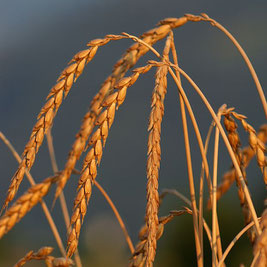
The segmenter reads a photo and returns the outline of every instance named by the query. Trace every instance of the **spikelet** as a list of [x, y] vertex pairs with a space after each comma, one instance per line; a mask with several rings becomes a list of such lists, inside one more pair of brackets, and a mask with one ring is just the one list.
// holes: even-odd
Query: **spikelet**
[[13, 266], [16, 267], [20, 267], [24, 265], [29, 261], [33, 260], [46, 260], [47, 258], [52, 253], [53, 249], [52, 247], [42, 247], [35, 253], [32, 251], [29, 252]]

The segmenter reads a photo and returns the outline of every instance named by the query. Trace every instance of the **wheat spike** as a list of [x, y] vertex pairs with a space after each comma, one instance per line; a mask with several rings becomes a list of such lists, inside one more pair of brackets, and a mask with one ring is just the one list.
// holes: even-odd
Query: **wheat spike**
[[109, 130], [114, 120], [115, 112], [124, 101], [128, 87], [134, 84], [138, 78], [140, 74], [143, 74], [150, 70], [151, 66], [145, 66], [133, 70], [133, 74], [129, 77], [126, 77], [117, 82], [115, 86], [116, 91], [105, 98], [101, 105], [102, 112], [99, 115], [95, 122], [97, 129], [92, 135], [87, 146], [91, 148], [84, 159], [82, 171], [79, 182], [78, 191], [74, 203], [74, 209], [71, 221], [73, 228], [68, 238], [68, 250], [67, 254], [70, 258], [77, 247], [82, 222], [86, 213], [87, 207], [91, 194], [92, 186], [97, 174], [97, 165], [99, 165], [101, 160], [103, 147], [104, 147], [108, 136]]
[[43, 197], [48, 193], [50, 188], [52, 184], [56, 182], [58, 178], [58, 176], [54, 176], [46, 179], [41, 183], [35, 185], [29, 188], [26, 193], [23, 194], [5, 213], [0, 219], [0, 238], [11, 230], [15, 224], [19, 222]]
[[[151, 114], [150, 112], [148, 131], [149, 131], [148, 144], [148, 148], [147, 155], [148, 153], [147, 166], [147, 197], [146, 218], [146, 222], [148, 230], [147, 245], [148, 247], [146, 263], [146, 266], [152, 266], [156, 253], [156, 239], [158, 223], [158, 209], [159, 205], [158, 184], [158, 180], [160, 164], [161, 154], [160, 142], [161, 128], [161, 124], [164, 113], [164, 101], [167, 90], [167, 76], [168, 70], [166, 65], [163, 65], [157, 68], [155, 80], [155, 85], [152, 96], [151, 105]], [[167, 39], [163, 54], [163, 58], [167, 60], [169, 59], [168, 55], [169, 53], [172, 35], [167, 38]]]
[[[95, 121], [101, 110], [101, 103], [107, 95], [111, 94], [114, 86], [117, 81], [124, 77], [125, 73], [136, 64], [139, 59], [148, 52], [148, 49], [139, 43], [135, 43], [129, 48], [123, 56], [114, 66], [112, 73], [105, 81], [101, 87], [100, 91], [96, 95], [91, 102], [89, 110], [84, 117], [79, 131], [76, 136], [76, 138], [68, 157], [65, 167], [60, 176], [58, 186], [56, 190], [55, 198], [57, 198], [67, 182], [74, 168], [76, 163], [84, 149], [86, 141], [87, 141], [93, 130]], [[169, 33], [171, 29], [181, 26], [188, 21], [183, 17], [181, 18], [171, 18], [160, 21], [160, 26], [144, 33], [140, 38], [151, 46], [165, 37]], [[107, 41], [103, 39], [98, 39], [90, 42], [88, 45], [95, 45], [101, 43], [105, 45]], [[122, 37], [115, 35], [107, 35], [106, 37], [115, 39]]]
[[[232, 115], [232, 110], [231, 108], [227, 110], [226, 110], [224, 114], [224, 123], [228, 136], [229, 141], [232, 147], [236, 157], [244, 178], [247, 184], [246, 175], [246, 174], [243, 162], [242, 155], [240, 148], [241, 145], [239, 135], [236, 129], [237, 129], [237, 125], [234, 119], [231, 115]], [[247, 201], [244, 194], [239, 177], [236, 177], [236, 182], [238, 189], [238, 194], [245, 222], [246, 225], [250, 223], [252, 220], [252, 216], [247, 204]], [[250, 240], [252, 244], [253, 244], [256, 237], [255, 227], [253, 227], [249, 229], [248, 234]]]
[[77, 53], [71, 61], [69, 66], [65, 68], [59, 77], [57, 83], [51, 90], [47, 97], [47, 101], [42, 108], [38, 116], [38, 120], [33, 128], [30, 139], [25, 147], [23, 154], [23, 158], [17, 170], [12, 179], [11, 183], [9, 187], [7, 196], [4, 204], [3, 209], [12, 201], [18, 190], [20, 184], [23, 179], [25, 172], [26, 168], [30, 170], [35, 160], [35, 155], [37, 154], [40, 147], [43, 141], [44, 136], [48, 129], [52, 126], [53, 120], [56, 114], [58, 109], [62, 103], [63, 97], [65, 98], [69, 92], [71, 88], [73, 83], [81, 74], [86, 64], [91, 61], [97, 52], [98, 46], [94, 46], [86, 50]]

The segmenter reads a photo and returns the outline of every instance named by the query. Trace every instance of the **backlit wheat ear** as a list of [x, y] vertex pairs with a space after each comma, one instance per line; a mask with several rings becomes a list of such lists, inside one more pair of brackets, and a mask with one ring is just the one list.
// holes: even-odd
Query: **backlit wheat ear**
[[243, 127], [249, 134], [249, 142], [250, 146], [253, 150], [256, 155], [257, 162], [259, 167], [260, 167], [263, 174], [263, 178], [266, 186], [267, 186], [267, 178], [264, 172], [264, 170], [267, 166], [267, 161], [265, 155], [266, 149], [265, 145], [258, 137], [255, 130], [251, 125], [247, 123], [244, 116], [235, 112], [232, 112], [232, 115], [237, 119], [241, 121]]
[[[137, 244], [135, 248], [135, 251], [132, 256], [129, 262], [128, 267], [143, 267], [145, 264], [148, 253], [148, 239], [149, 231], [147, 225], [145, 225], [140, 229], [139, 234], [139, 240], [140, 240]], [[185, 214], [192, 214], [191, 210], [187, 208], [183, 209], [185, 210], [175, 211], [171, 211], [169, 215], [162, 217], [159, 218], [159, 222], [157, 226], [156, 233], [156, 240], [160, 239], [163, 234], [165, 225], [172, 220], [175, 216], [179, 216]]]
[[28, 252], [27, 254], [14, 265], [14, 267], [20, 267], [24, 265], [29, 261], [34, 260], [43, 260], [47, 259], [48, 256], [52, 253], [53, 249], [52, 247], [42, 247], [42, 248], [38, 250], [39, 251], [35, 253], [32, 251]]
[[96, 53], [98, 46], [96, 45], [88, 49], [80, 52], [76, 54], [70, 63], [71, 63], [61, 74], [58, 79], [58, 83], [53, 87], [47, 97], [47, 101], [41, 110], [38, 116], [38, 120], [33, 129], [29, 141], [25, 147], [23, 154], [23, 159], [16, 172], [12, 179], [11, 183], [9, 187], [7, 196], [4, 204], [3, 209], [12, 201], [18, 190], [20, 184], [23, 179], [25, 172], [26, 168], [30, 170], [35, 160], [35, 156], [37, 153], [43, 141], [46, 131], [52, 126], [53, 120], [62, 102], [63, 96], [66, 97], [70, 90], [74, 81], [80, 76], [86, 64], [92, 60]]
[[41, 199], [48, 193], [50, 188], [52, 184], [56, 182], [58, 178], [57, 176], [53, 176], [46, 179], [41, 183], [35, 185], [28, 189], [27, 192], [22, 195], [5, 213], [0, 219], [0, 239], [1, 239], [3, 235], [7, 233], [12, 229], [14, 225], [20, 221]]
[[[146, 218], [146, 222], [148, 230], [147, 243], [147, 253], [146, 266], [152, 266], [156, 253], [156, 239], [158, 224], [158, 209], [159, 205], [158, 186], [158, 180], [161, 156], [160, 140], [161, 132], [161, 124], [164, 113], [164, 101], [167, 90], [167, 76], [168, 70], [166, 65], [163, 65], [157, 68], [155, 80], [155, 85], [152, 97], [151, 104], [151, 114], [150, 112], [148, 131], [149, 131], [148, 144], [148, 148], [147, 155], [148, 153], [147, 166], [147, 197]], [[163, 54], [163, 58], [168, 60], [168, 56], [170, 49], [171, 39], [171, 35], [167, 39], [165, 47]]]
[[[101, 112], [100, 106], [104, 98], [111, 93], [116, 82], [123, 77], [128, 70], [135, 65], [141, 56], [145, 55], [149, 51], [146, 47], [139, 43], [135, 43], [130, 47], [124, 55], [115, 65], [113, 69], [112, 73], [105, 81], [102, 86], [100, 90], [96, 95], [91, 103], [89, 111], [85, 115], [79, 132], [77, 133], [76, 138], [68, 157], [65, 167], [60, 176], [58, 186], [56, 190], [55, 198], [57, 198], [67, 182], [69, 178], [76, 163], [84, 149], [87, 140], [91, 134], [93, 130], [94, 124], [96, 118]], [[171, 29], [181, 26], [187, 22], [187, 18], [181, 17], [183, 18], [169, 18], [161, 21], [159, 27], [150, 30], [143, 34], [140, 38], [148, 44], [152, 45], [164, 38], [169, 33]], [[108, 35], [108, 37], [113, 37], [114, 40], [117, 37], [114, 35]], [[104, 39], [101, 39], [101, 44], [105, 43]], [[90, 45], [97, 43], [95, 41], [88, 44]]]
[[[236, 158], [242, 172], [244, 179], [246, 179], [246, 174], [245, 169], [243, 165], [242, 152], [241, 154], [240, 145], [241, 145], [239, 135], [237, 131], [237, 125], [235, 121], [231, 115], [233, 109], [231, 108], [229, 109], [228, 109], [223, 113], [224, 117], [224, 124], [228, 134], [228, 138], [231, 145], [235, 154]], [[250, 212], [240, 181], [238, 176], [236, 180], [236, 181], [238, 188], [238, 194], [244, 217], [246, 225], [250, 223], [252, 220], [251, 212]], [[253, 227], [249, 229], [248, 234], [250, 240], [252, 244], [254, 243], [256, 236], [255, 228]]]
[[73, 228], [68, 238], [68, 250], [67, 254], [70, 258], [77, 247], [82, 222], [86, 213], [87, 207], [91, 194], [92, 186], [97, 174], [97, 165], [99, 165], [101, 160], [103, 148], [105, 145], [109, 130], [114, 120], [115, 112], [124, 101], [125, 99], [128, 87], [132, 86], [136, 81], [141, 73], [143, 74], [150, 70], [151, 66], [145, 66], [133, 70], [134, 73], [129, 77], [126, 77], [119, 81], [115, 86], [117, 90], [110, 95], [106, 97], [101, 105], [101, 112], [95, 122], [95, 125], [98, 127], [89, 140], [88, 146], [91, 147], [84, 160], [82, 171], [77, 191], [78, 192], [74, 202], [74, 209], [71, 221]]

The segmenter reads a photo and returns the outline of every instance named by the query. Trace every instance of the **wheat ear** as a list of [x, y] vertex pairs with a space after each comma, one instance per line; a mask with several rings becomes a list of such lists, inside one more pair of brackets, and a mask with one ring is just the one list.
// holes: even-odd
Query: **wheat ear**
[[[245, 168], [243, 166], [242, 154], [240, 148], [241, 144], [238, 132], [237, 131], [237, 127], [238, 127], [234, 119], [231, 115], [231, 110], [233, 109], [229, 108], [231, 109], [226, 110], [224, 114], [224, 124], [227, 132], [228, 138], [229, 141], [235, 154], [236, 158], [242, 172], [242, 174], [247, 184]], [[237, 176], [236, 182], [238, 189], [238, 194], [240, 202], [246, 225], [250, 223], [251, 221], [251, 214], [249, 209], [248, 208], [247, 202], [245, 198], [244, 192], [241, 185], [239, 178]], [[251, 228], [248, 232], [249, 238], [252, 244], [253, 244], [256, 235], [255, 230], [256, 229]]]
[[29, 252], [13, 266], [16, 267], [20, 267], [26, 264], [28, 261], [33, 260], [44, 260], [52, 253], [53, 249], [52, 247], [42, 247], [35, 253], [32, 251]]
[[[58, 186], [56, 190], [55, 198], [57, 198], [67, 182], [74, 168], [76, 163], [79, 158], [85, 147], [86, 142], [91, 134], [93, 130], [95, 121], [97, 117], [101, 111], [101, 104], [104, 99], [107, 95], [111, 94], [114, 86], [116, 82], [120, 79], [124, 77], [125, 73], [132, 67], [136, 64], [139, 59], [148, 52], [147, 48], [141, 44], [135, 43], [129, 48], [123, 56], [114, 66], [112, 73], [105, 81], [102, 85], [99, 91], [95, 96], [91, 102], [89, 110], [85, 115], [83, 119], [82, 124], [79, 131], [76, 135], [75, 141], [70, 151], [65, 167], [60, 176]], [[152, 45], [165, 37], [173, 27], [174, 28], [181, 26], [188, 21], [183, 17], [178, 19], [174, 18], [171, 18], [160, 21], [160, 26], [150, 30], [142, 34], [140, 38], [149, 44]]]
[[58, 79], [58, 83], [53, 87], [47, 97], [47, 101], [41, 110], [38, 116], [38, 120], [33, 129], [29, 141], [25, 147], [23, 154], [23, 158], [17, 170], [12, 179], [5, 202], [2, 209], [3, 209], [12, 201], [18, 190], [20, 184], [24, 176], [26, 168], [30, 170], [35, 160], [35, 156], [37, 153], [43, 141], [44, 136], [48, 129], [52, 126], [53, 120], [62, 102], [63, 96], [66, 97], [70, 90], [74, 81], [80, 76], [86, 64], [92, 60], [95, 55], [99, 45], [95, 45], [95, 46], [83, 51], [82, 51], [75, 55], [70, 64], [61, 74]]
[[133, 74], [118, 81], [115, 86], [117, 90], [110, 95], [106, 97], [101, 105], [102, 112], [99, 115], [94, 124], [98, 127], [89, 140], [88, 145], [91, 148], [85, 157], [83, 165], [82, 172], [77, 190], [78, 191], [74, 203], [74, 210], [71, 219], [71, 225], [73, 225], [72, 231], [68, 238], [68, 250], [67, 254], [69, 257], [73, 254], [77, 247], [82, 222], [86, 213], [87, 207], [91, 194], [92, 185], [97, 174], [97, 165], [99, 165], [101, 160], [103, 148], [105, 145], [109, 130], [114, 120], [116, 110], [125, 100], [127, 89], [136, 82], [140, 74], [145, 73], [150, 70], [151, 66], [145, 66], [133, 70]]
[[[146, 218], [146, 222], [148, 230], [147, 243], [148, 241], [148, 249], [147, 253], [146, 266], [152, 266], [156, 253], [156, 239], [158, 223], [158, 209], [159, 205], [158, 186], [158, 181], [160, 164], [161, 154], [160, 140], [161, 130], [161, 124], [164, 113], [164, 101], [167, 90], [167, 74], [168, 72], [166, 64], [157, 68], [155, 80], [155, 85], [152, 96], [151, 103], [151, 111], [149, 119], [149, 124], [148, 129], [149, 133], [148, 142], [148, 149], [147, 153], [148, 157], [147, 162], [147, 197]], [[172, 36], [168, 36], [163, 53], [163, 58], [167, 60], [169, 59], [168, 55], [170, 50], [170, 47]]]
[[0, 219], [0, 238], [11, 230], [15, 224], [19, 222], [37, 203], [41, 201], [44, 196], [48, 193], [50, 188], [52, 184], [56, 182], [58, 178], [58, 176], [54, 176], [46, 179], [41, 183], [35, 185], [29, 188], [26, 193], [25, 193], [20, 197], [19, 197], [16, 201], [5, 213]]

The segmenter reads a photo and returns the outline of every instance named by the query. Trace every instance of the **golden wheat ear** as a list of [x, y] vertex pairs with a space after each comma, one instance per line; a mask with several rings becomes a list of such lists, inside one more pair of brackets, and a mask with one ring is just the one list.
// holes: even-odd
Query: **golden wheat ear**
[[[60, 176], [55, 195], [55, 200], [64, 188], [67, 182], [68, 181], [77, 161], [84, 150], [86, 142], [93, 131], [96, 118], [97, 118], [101, 111], [101, 104], [105, 98], [112, 93], [114, 86], [119, 80], [123, 78], [127, 71], [135, 65], [141, 57], [145, 55], [150, 50], [140, 43], [135, 43], [130, 47], [118, 62], [114, 65], [112, 73], [105, 81], [102, 85], [100, 89], [91, 102], [89, 110], [85, 115], [83, 119], [82, 124], [70, 151], [65, 167]], [[152, 45], [166, 37], [166, 36], [171, 30], [171, 29], [179, 27], [183, 25], [188, 21], [183, 17], [181, 18], [170, 18], [160, 21], [159, 26], [146, 32], [139, 38], [150, 45]], [[122, 36], [109, 34], [105, 36], [114, 40], [118, 40], [127, 36]], [[105, 43], [107, 41], [99, 41], [102, 39], [97, 39], [98, 41], [89, 42], [89, 45], [99, 42]]]
[[74, 209], [71, 221], [73, 228], [71, 233], [68, 238], [68, 250], [67, 254], [70, 258], [77, 247], [82, 223], [87, 210], [87, 205], [90, 199], [92, 190], [92, 186], [97, 175], [97, 165], [99, 165], [101, 161], [103, 151], [110, 128], [113, 123], [115, 116], [115, 112], [124, 101], [126, 96], [127, 89], [134, 84], [140, 75], [148, 72], [151, 68], [151, 66], [145, 66], [133, 70], [133, 74], [120, 80], [114, 87], [115, 91], [110, 95], [106, 97], [101, 105], [101, 112], [95, 122], [97, 128], [91, 137], [88, 143], [90, 149], [85, 158], [83, 164], [82, 173], [80, 177], [77, 190], [78, 192], [74, 202]]
[[[146, 262], [147, 266], [152, 266], [156, 254], [157, 238], [158, 218], [159, 199], [158, 190], [158, 183], [161, 154], [160, 140], [161, 132], [161, 123], [163, 118], [164, 112], [164, 101], [167, 90], [167, 77], [168, 69], [166, 65], [161, 65], [163, 66], [158, 67], [156, 72], [155, 79], [155, 85], [152, 96], [151, 103], [151, 111], [149, 119], [148, 131], [149, 131], [147, 156], [148, 154], [147, 165], [147, 195], [146, 218], [146, 224], [148, 229], [147, 244], [147, 255]], [[167, 39], [164, 50], [163, 55], [163, 59], [169, 60], [169, 54], [172, 37], [171, 34]]]
[[36, 184], [28, 189], [27, 192], [17, 199], [15, 203], [8, 209], [7, 209], [5, 213], [0, 219], [0, 239], [1, 239], [3, 235], [7, 233], [12, 229], [14, 225], [20, 221], [36, 204], [38, 204], [49, 191], [51, 187], [52, 184], [57, 182], [58, 176], [54, 176], [46, 179], [42, 182], [38, 184]]

